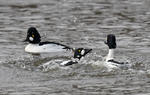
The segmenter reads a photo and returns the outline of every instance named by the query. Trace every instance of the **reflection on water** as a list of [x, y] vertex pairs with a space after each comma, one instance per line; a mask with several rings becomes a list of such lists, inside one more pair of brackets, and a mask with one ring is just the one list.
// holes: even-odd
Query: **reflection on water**
[[[4, 0], [0, 0], [0, 47], [1, 51], [0, 58], [0, 84], [0, 94], [7, 95], [22, 95], [29, 94], [42, 95], [52, 94], [56, 95], [61, 94], [68, 95], [72, 94], [79, 95], [88, 95], [86, 94], [95, 95], [104, 95], [108, 94], [113, 95], [147, 95], [150, 93], [149, 88], [149, 78], [150, 74], [149, 71], [150, 67], [149, 64], [150, 60], [149, 56], [150, 52], [149, 48], [150, 46], [149, 42], [150, 36], [149, 29], [149, 14], [150, 14], [149, 10], [150, 0], [25, 0], [12, 0], [8, 2]], [[93, 53], [89, 55], [79, 64], [64, 68], [59, 66], [59, 63], [70, 58], [65, 56], [60, 56], [50, 57], [54, 54], [48, 55], [43, 55], [38, 58], [35, 58], [31, 55], [24, 52], [24, 46], [27, 44], [22, 42], [25, 38], [27, 29], [31, 26], [36, 26], [42, 36], [42, 40], [46, 40], [60, 42], [68, 45], [74, 47], [84, 47], [93, 49]], [[117, 42], [118, 46], [116, 52], [116, 59], [120, 61], [130, 61], [131, 64], [133, 64], [132, 68], [126, 70], [126, 69], [109, 72], [102, 68], [95, 66], [91, 66], [92, 62], [101, 61], [103, 56], [107, 55], [107, 48], [104, 44], [104, 41], [108, 33], [114, 33], [117, 37]], [[44, 67], [41, 66], [49, 60], [50, 64]]]

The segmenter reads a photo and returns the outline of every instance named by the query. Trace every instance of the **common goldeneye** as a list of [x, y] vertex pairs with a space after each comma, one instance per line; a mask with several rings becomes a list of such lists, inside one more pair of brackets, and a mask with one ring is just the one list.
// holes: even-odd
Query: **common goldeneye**
[[46, 41], [47, 42], [41, 42], [41, 37], [39, 33], [35, 27], [30, 27], [27, 32], [27, 36], [25, 41], [29, 42], [29, 44], [25, 47], [25, 51], [29, 53], [36, 54], [44, 53], [57, 52], [61, 52], [65, 51], [69, 49], [69, 50], [73, 50], [73, 48], [69, 47], [69, 46], [54, 42], [50, 42]]
[[105, 66], [110, 69], [115, 68], [117, 68], [129, 65], [128, 62], [121, 62], [115, 61], [114, 57], [114, 53], [117, 46], [116, 43], [116, 38], [114, 34], [111, 34], [107, 35], [107, 41], [105, 43], [109, 48], [109, 49], [108, 53], [104, 62]]
[[[81, 59], [86, 56], [86, 55], [92, 51], [92, 49], [89, 49], [79, 48], [74, 50], [74, 55], [70, 60], [64, 61], [60, 63], [57, 64], [62, 67], [70, 66], [74, 64], [78, 64], [80, 62], [80, 58]], [[48, 70], [46, 69], [51, 68], [51, 65], [49, 65], [53, 62], [51, 61], [47, 61], [49, 62], [43, 63], [43, 64], [39, 66], [41, 68], [42, 66], [42, 68]]]
[[71, 60], [65, 61], [59, 64], [62, 66], [67, 66], [79, 63], [80, 59], [84, 57], [84, 56], [92, 51], [92, 49], [90, 49], [78, 48], [79, 49], [75, 49], [74, 54], [74, 56]]

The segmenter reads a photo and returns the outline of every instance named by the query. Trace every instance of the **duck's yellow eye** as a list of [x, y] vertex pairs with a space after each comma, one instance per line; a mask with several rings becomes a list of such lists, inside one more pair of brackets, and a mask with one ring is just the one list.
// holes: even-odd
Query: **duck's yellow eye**
[[79, 54], [81, 51], [82, 50], [78, 50]]
[[32, 34], [33, 39], [34, 37], [34, 35]]

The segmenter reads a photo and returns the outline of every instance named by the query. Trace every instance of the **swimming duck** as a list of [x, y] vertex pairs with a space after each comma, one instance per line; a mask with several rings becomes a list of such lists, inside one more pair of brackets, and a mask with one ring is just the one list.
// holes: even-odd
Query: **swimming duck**
[[57, 52], [62, 52], [68, 50], [72, 50], [74, 49], [66, 45], [54, 42], [48, 42], [50, 41], [42, 42], [41, 41], [41, 37], [38, 31], [35, 27], [30, 27], [27, 32], [27, 36], [25, 41], [29, 42], [29, 44], [25, 47], [25, 51], [29, 53], [36, 54], [44, 53]]
[[117, 46], [116, 41], [116, 36], [114, 34], [111, 34], [107, 35], [107, 41], [104, 43], [107, 45], [109, 49], [108, 53], [105, 60], [105, 64], [107, 68], [118, 68], [128, 64], [127, 62], [119, 62], [114, 59], [114, 53]]
[[75, 49], [73, 58], [71, 60], [65, 61], [59, 64], [62, 66], [67, 66], [79, 63], [80, 59], [84, 57], [86, 57], [84, 56], [92, 51], [92, 49], [90, 49], [78, 48], [79, 49]]

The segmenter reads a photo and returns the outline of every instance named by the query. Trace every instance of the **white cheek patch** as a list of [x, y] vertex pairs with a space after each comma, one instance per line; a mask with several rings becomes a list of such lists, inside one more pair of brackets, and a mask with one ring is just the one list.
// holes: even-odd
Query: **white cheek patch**
[[82, 50], [81, 53], [81, 55], [84, 55], [85, 54], [85, 50]]
[[31, 37], [28, 38], [30, 39], [28, 40], [33, 41], [33, 38]]

